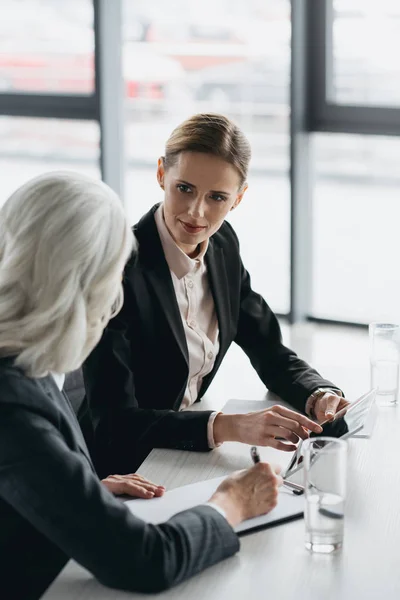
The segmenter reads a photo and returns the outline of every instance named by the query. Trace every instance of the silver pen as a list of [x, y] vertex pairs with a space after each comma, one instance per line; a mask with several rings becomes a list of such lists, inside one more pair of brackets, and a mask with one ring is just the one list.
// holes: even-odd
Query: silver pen
[[[294, 494], [299, 495], [304, 493], [304, 487], [300, 485], [290, 481], [283, 479], [283, 485], [291, 490]], [[255, 464], [259, 463], [261, 459], [260, 458], [257, 447], [256, 446], [252, 446], [250, 451], [253, 462]]]

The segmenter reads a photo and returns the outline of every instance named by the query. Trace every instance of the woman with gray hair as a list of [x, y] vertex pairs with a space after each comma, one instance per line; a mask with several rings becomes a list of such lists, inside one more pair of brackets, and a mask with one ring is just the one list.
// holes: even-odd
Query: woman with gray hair
[[156, 527], [137, 519], [111, 492], [151, 497], [164, 491], [139, 476], [111, 477], [99, 482], [88, 449], [69, 401], [62, 391], [63, 375], [79, 367], [99, 340], [107, 323], [120, 309], [123, 302], [121, 280], [125, 264], [134, 247], [134, 239], [118, 198], [105, 184], [74, 173], [56, 172], [36, 178], [19, 188], [0, 210], [0, 571], [6, 599], [38, 599], [69, 558], [73, 558], [89, 570], [105, 585], [122, 589], [153, 592], [168, 588], [236, 552], [240, 546], [233, 527], [244, 519], [266, 513], [276, 505], [278, 487], [282, 480], [268, 464], [259, 464], [224, 481], [208, 504], [178, 514]]

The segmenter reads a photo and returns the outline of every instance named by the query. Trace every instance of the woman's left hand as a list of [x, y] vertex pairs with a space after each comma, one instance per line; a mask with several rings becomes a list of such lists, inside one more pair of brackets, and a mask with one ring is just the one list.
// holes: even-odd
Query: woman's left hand
[[328, 392], [319, 398], [318, 398], [313, 410], [316, 418], [317, 422], [321, 423], [327, 421], [333, 420], [336, 413], [343, 408], [349, 405], [349, 402], [343, 398], [331, 392]]
[[165, 487], [156, 485], [138, 474], [128, 474], [126, 475], [111, 475], [102, 480], [102, 484], [106, 486], [109, 491], [116, 495], [126, 495], [146, 499], [150, 499], [154, 497], [159, 497], [163, 495], [165, 491]]

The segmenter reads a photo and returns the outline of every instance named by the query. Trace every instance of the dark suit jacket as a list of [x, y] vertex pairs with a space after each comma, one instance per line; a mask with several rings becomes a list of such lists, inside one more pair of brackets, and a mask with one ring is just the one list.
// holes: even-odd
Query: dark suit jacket
[[[97, 467], [102, 475], [114, 472], [123, 473], [134, 471], [153, 447], [163, 447], [202, 451], [208, 450], [207, 427], [210, 412], [178, 412], [187, 385], [188, 373], [188, 349], [171, 277], [154, 219], [155, 205], [134, 228], [139, 244], [138, 255], [131, 258], [125, 270], [124, 281], [125, 302], [122, 311], [109, 323], [100, 342], [86, 362], [83, 369], [89, 410], [85, 401], [81, 411], [82, 424], [88, 436], [94, 431], [93, 441]], [[225, 222], [211, 238], [205, 258], [220, 328], [220, 349], [212, 372], [204, 379], [199, 398], [203, 396], [211, 383], [230, 345], [234, 340], [244, 350], [258, 374], [267, 387], [299, 410], [303, 410], [308, 396], [320, 386], [335, 387], [282, 344], [281, 331], [276, 317], [261, 296], [252, 290], [249, 275], [241, 261], [237, 236], [229, 223]]]
[[239, 547], [238, 538], [224, 518], [211, 507], [203, 506], [179, 514], [160, 526], [149, 525], [138, 519], [100, 483], [71, 405], [65, 395], [61, 394], [51, 376], [37, 380], [28, 378], [7, 359], [0, 359], [0, 565], [1, 597], [7, 600], [33, 600], [39, 598], [70, 556], [94, 574], [105, 585], [121, 589], [151, 592], [163, 590], [199, 572], [205, 568], [235, 553]]

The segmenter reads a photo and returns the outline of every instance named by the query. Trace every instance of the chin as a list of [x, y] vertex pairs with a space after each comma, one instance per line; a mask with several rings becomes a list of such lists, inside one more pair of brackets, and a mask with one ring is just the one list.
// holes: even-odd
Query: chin
[[200, 235], [200, 234], [195, 235], [187, 234], [182, 234], [178, 236], [178, 238], [179, 242], [186, 245], [196, 245], [200, 243], [205, 239], [207, 239], [205, 237]]

